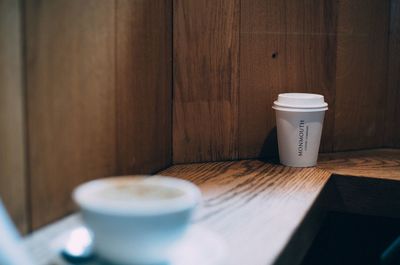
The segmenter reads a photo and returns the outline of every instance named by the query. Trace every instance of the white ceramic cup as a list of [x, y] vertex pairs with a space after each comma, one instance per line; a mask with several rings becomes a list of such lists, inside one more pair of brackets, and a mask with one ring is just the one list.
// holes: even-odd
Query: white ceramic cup
[[315, 166], [317, 163], [319, 149], [322, 130], [325, 111], [328, 109], [328, 105], [324, 100], [323, 95], [304, 93], [286, 93], [279, 94], [278, 98], [274, 103], [273, 108], [276, 112], [276, 118], [279, 154], [280, 162], [284, 165], [294, 167], [308, 167]]
[[[128, 177], [116, 177], [96, 180], [83, 184], [74, 190], [73, 197], [81, 209], [83, 220], [94, 235], [94, 250], [102, 259], [118, 264], [152, 264], [163, 261], [167, 257], [169, 249], [182, 238], [189, 224], [193, 211], [201, 199], [200, 190], [191, 182], [175, 178], [159, 176], [132, 176]], [[134, 196], [130, 193], [134, 190]]]

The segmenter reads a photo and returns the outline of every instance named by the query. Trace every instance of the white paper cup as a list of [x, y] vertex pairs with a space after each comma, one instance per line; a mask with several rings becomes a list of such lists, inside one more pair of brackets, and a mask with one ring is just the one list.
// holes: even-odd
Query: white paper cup
[[308, 167], [315, 166], [317, 162], [324, 117], [325, 112], [328, 108], [328, 104], [324, 100], [323, 95], [303, 93], [286, 93], [278, 95], [278, 100], [274, 102], [273, 108], [276, 112], [276, 118], [279, 154], [280, 162], [284, 165], [294, 167]]
[[[152, 264], [161, 262], [167, 257], [169, 249], [182, 238], [190, 222], [191, 215], [201, 199], [201, 194], [199, 188], [188, 181], [175, 178], [159, 176], [125, 177], [109, 178], [96, 180], [80, 185], [73, 193], [74, 200], [80, 206], [84, 222], [94, 235], [94, 247], [96, 254], [105, 260], [118, 264]], [[155, 186], [170, 194], [171, 189], [179, 191], [181, 195], [168, 199], [142, 199], [129, 196], [121, 197], [121, 189], [134, 188], [140, 185], [144, 187]], [[111, 187], [115, 191], [112, 196], [103, 194]], [[142, 191], [145, 193], [150, 191]]]

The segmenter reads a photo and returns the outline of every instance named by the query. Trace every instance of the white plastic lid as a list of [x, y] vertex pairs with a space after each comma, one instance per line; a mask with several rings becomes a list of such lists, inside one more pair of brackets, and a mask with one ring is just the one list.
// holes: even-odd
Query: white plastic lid
[[273, 108], [278, 110], [291, 109], [297, 109], [305, 111], [306, 110], [320, 111], [328, 109], [328, 104], [324, 101], [324, 97], [323, 95], [308, 93], [284, 93], [278, 95], [278, 99], [274, 103]]

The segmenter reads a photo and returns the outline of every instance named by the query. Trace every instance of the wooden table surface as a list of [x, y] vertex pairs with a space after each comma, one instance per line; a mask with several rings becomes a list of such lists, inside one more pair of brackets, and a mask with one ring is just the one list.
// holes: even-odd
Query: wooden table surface
[[[227, 242], [229, 249], [230, 265], [299, 264], [317, 232], [325, 213], [330, 210], [335, 210], [400, 217], [400, 182], [395, 180], [400, 180], [400, 150], [381, 149], [358, 152], [350, 152], [321, 155], [318, 168], [292, 168], [255, 160], [251, 160], [175, 165], [163, 170], [159, 174], [187, 179], [200, 186], [204, 199], [202, 207], [195, 213], [194, 222], [199, 223], [220, 234]], [[52, 259], [50, 251], [46, 251], [44, 246], [62, 232], [80, 224], [79, 215], [74, 215], [36, 232], [25, 240], [28, 247], [45, 264]]]
[[326, 170], [332, 173], [344, 175], [361, 176], [396, 180], [400, 180], [400, 149], [376, 149], [372, 150], [363, 151], [343, 152], [327, 154], [322, 154], [319, 160], [318, 167]]

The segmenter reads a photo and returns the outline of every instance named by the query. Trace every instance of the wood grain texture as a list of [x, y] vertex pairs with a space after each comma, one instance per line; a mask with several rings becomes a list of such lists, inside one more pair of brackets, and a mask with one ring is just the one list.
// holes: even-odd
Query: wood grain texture
[[269, 141], [270, 134], [275, 125], [275, 113], [271, 107], [278, 94], [286, 92], [310, 92], [324, 95], [329, 105], [329, 110], [326, 115], [321, 146], [322, 151], [332, 151], [335, 104], [336, 39], [337, 1], [305, 1], [289, 0], [281, 1], [243, 0], [241, 4], [240, 59], [239, 130], [239, 158], [254, 158], [259, 156], [264, 144]]
[[[188, 179], [200, 186], [204, 197], [203, 205], [194, 220], [220, 233], [228, 242], [231, 259], [229, 264], [299, 264], [321, 223], [326, 212], [331, 210], [388, 217], [400, 217], [400, 150], [383, 149], [358, 152], [330, 154], [323, 155], [319, 168], [292, 168], [252, 161], [225, 162], [181, 165], [175, 165], [159, 173], [160, 174]], [[264, 250], [268, 245], [268, 251]]]
[[171, 33], [172, 5], [171, 1], [158, 0], [133, 1], [129, 0], [117, 0], [116, 15], [116, 93], [117, 141], [118, 149], [117, 154], [118, 174], [153, 173], [171, 164], [172, 102], [172, 90], [171, 86], [172, 78], [172, 55], [171, 46], [172, 42]]
[[328, 171], [334, 174], [371, 177], [396, 180], [400, 180], [400, 150], [396, 149], [379, 149], [375, 150], [371, 150], [348, 152], [343, 152], [320, 155], [318, 166], [320, 168]]
[[22, 55], [21, 9], [21, 5], [19, 1], [9, 0], [0, 0], [0, 197], [4, 202], [14, 221], [17, 225], [21, 232], [26, 232], [28, 228], [28, 210], [26, 200], [26, 176], [25, 120]]
[[[336, 210], [357, 213], [398, 217], [400, 212], [400, 173], [399, 169], [400, 150], [369, 150], [371, 151], [350, 153], [348, 158], [343, 154], [324, 155], [326, 163], [332, 162], [329, 170], [335, 171], [335, 165], [342, 170], [344, 168], [354, 169], [370, 168], [369, 177], [337, 176], [324, 169], [316, 168], [292, 168], [255, 161], [247, 160], [232, 162], [221, 162], [175, 165], [158, 173], [159, 174], [187, 179], [199, 185], [203, 194], [203, 203], [194, 216], [194, 222], [219, 233], [228, 243], [229, 259], [226, 264], [232, 265], [241, 264], [257, 265], [282, 264], [299, 264], [311, 243], [327, 211]], [[78, 215], [73, 215], [30, 236], [25, 242], [32, 253], [46, 254], [44, 261], [58, 254], [45, 249], [50, 240], [82, 223]]]
[[327, 212], [328, 207], [324, 203], [327, 198], [331, 197], [331, 190], [332, 186], [329, 179], [319, 194], [317, 198], [310, 209], [298, 225], [297, 229], [295, 231], [292, 235], [276, 260], [273, 264], [275, 265], [300, 264], [308, 252], [309, 249], [314, 242], [314, 238], [318, 236], [321, 225], [326, 217], [328, 213]]
[[211, 0], [199, 1], [175, 0], [173, 4], [173, 58], [174, 62], [173, 81], [174, 86], [173, 123], [173, 162], [178, 163], [217, 160], [227, 160], [237, 158], [238, 90], [239, 52], [239, 1], [222, 0], [216, 1]]
[[400, 73], [400, 4], [400, 0], [391, 0], [391, 7], [389, 39], [388, 64], [388, 81], [386, 110], [385, 139], [385, 145], [391, 147], [400, 147]]
[[[399, 124], [400, 111], [397, 102], [399, 98], [398, 80], [399, 60], [397, 55], [398, 37], [398, 0], [366, 0], [338, 1], [290, 0], [280, 1], [242, 0], [238, 9], [236, 1], [176, 1], [174, 8], [174, 65], [173, 162], [180, 163], [198, 161], [256, 158], [277, 155], [275, 124], [275, 112], [270, 108], [277, 94], [287, 92], [310, 92], [324, 94], [330, 107], [326, 115], [320, 150], [325, 152], [393, 146], [398, 146]], [[221, 111], [221, 99], [230, 95], [225, 108]], [[389, 25], [391, 29], [388, 41]]]
[[331, 187], [328, 200], [322, 203], [329, 210], [359, 214], [377, 216], [382, 216], [394, 218], [400, 218], [400, 150], [396, 149], [376, 149], [371, 150], [348, 152], [344, 152], [321, 155], [318, 167], [332, 173], [329, 183]]
[[384, 118], [386, 97], [387, 75], [387, 60], [388, 56], [387, 49], [388, 40], [389, 0], [354, 0], [352, 1], [339, 1], [338, 13], [337, 46], [336, 100], [335, 113], [334, 151], [365, 148], [382, 147], [384, 138]]
[[42, 0], [44, 1], [26, 1], [27, 91], [30, 173], [30, 200], [32, 211], [32, 227], [36, 228], [67, 213], [74, 208], [70, 196], [72, 189], [80, 183], [92, 179], [115, 174], [116, 170], [115, 88], [115, 31], [114, 2], [106, 0], [73, 1], [62, 1]]
[[[258, 161], [241, 161], [237, 162], [223, 162], [182, 165], [174, 165], [159, 174], [189, 179], [201, 187], [204, 199], [202, 208], [195, 217], [195, 222], [200, 222], [221, 234], [228, 242], [231, 255], [228, 264], [272, 264], [278, 257], [280, 253], [296, 230], [298, 225], [309, 210], [330, 175], [328, 172], [314, 168], [298, 169], [268, 164]], [[267, 246], [268, 251], [264, 251]]]

